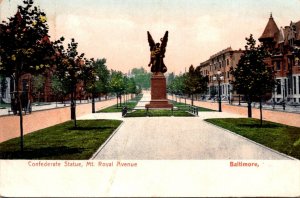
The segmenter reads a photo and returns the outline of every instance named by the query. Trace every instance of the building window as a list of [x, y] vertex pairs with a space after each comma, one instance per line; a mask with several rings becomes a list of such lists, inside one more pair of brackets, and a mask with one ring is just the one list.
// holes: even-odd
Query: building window
[[275, 64], [276, 70], [280, 70], [280, 61], [276, 61]]
[[280, 95], [281, 93], [281, 80], [277, 80], [277, 86], [276, 91], [277, 89], [277, 95]]
[[229, 59], [227, 59], [227, 65], [229, 65]]
[[275, 62], [276, 66], [276, 70], [280, 70], [280, 61], [277, 61]]
[[293, 84], [294, 94], [296, 94], [296, 76], [294, 76], [293, 79]]

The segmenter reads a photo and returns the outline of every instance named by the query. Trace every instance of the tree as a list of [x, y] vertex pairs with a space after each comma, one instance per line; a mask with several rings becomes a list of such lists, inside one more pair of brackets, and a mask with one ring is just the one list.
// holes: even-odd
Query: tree
[[92, 113], [95, 113], [95, 94], [100, 92], [100, 88], [99, 77], [97, 74], [96, 69], [93, 58], [89, 60], [85, 59], [85, 65], [82, 69], [82, 78], [85, 89], [85, 91], [92, 94]]
[[172, 71], [168, 76], [167, 81], [167, 85], [171, 84], [172, 82], [175, 78], [175, 75]]
[[194, 94], [200, 94], [206, 92], [207, 90], [208, 77], [206, 76], [202, 76], [201, 72], [200, 67], [196, 67], [196, 69], [195, 69], [192, 64], [189, 68], [189, 72], [186, 75], [184, 83], [185, 85], [185, 92], [192, 96], [192, 106], [193, 104], [194, 98]]
[[56, 105], [59, 97], [60, 98], [63, 100], [63, 98], [67, 93], [67, 88], [63, 82], [56, 76], [54, 76], [56, 75], [52, 76], [51, 81], [51, 86], [52, 92], [55, 96], [56, 100]]
[[181, 75], [172, 77], [170, 77], [174, 79], [172, 81], [169, 77], [168, 79], [169, 83], [167, 86], [168, 91], [172, 96], [173, 97], [173, 94], [180, 95], [184, 95], [186, 90], [185, 86], [185, 82], [186, 74]]
[[150, 82], [151, 74], [146, 71], [143, 67], [139, 68], [133, 68], [131, 72], [131, 74], [134, 79], [136, 83], [136, 85], [137, 85], [143, 89], [150, 89]]
[[248, 117], [252, 117], [251, 104], [254, 101], [259, 101], [260, 105], [260, 111], [261, 125], [262, 123], [262, 101], [267, 93], [271, 93], [276, 83], [274, 79], [274, 75], [270, 68], [268, 68], [264, 60], [267, 55], [267, 51], [261, 46], [256, 46], [256, 42], [251, 33], [250, 38], [246, 38], [247, 43], [245, 47], [245, 52], [241, 57], [238, 63], [236, 68], [231, 68], [231, 73], [234, 77], [234, 80], [232, 82], [234, 90], [238, 91], [240, 93], [245, 95], [247, 99], [248, 103]]
[[96, 82], [97, 92], [100, 93], [100, 97], [101, 99], [101, 94], [105, 94], [107, 98], [108, 91], [109, 93], [109, 88], [110, 72], [107, 67], [106, 64], [106, 59], [104, 58], [101, 59], [97, 59], [94, 63], [95, 70], [96, 72], [97, 77], [98, 75], [99, 80]]
[[20, 132], [21, 142], [20, 140], [21, 151], [23, 151], [23, 125], [22, 106], [20, 81], [21, 76], [26, 73], [35, 74], [39, 74], [46, 68], [50, 68], [51, 59], [54, 54], [53, 46], [49, 39], [47, 21], [45, 13], [35, 6], [33, 6], [33, 0], [24, 0], [24, 6], [18, 6], [18, 10], [16, 14], [7, 21], [3, 21], [0, 25], [0, 74], [13, 79], [16, 85], [15, 90], [19, 112], [20, 120]]
[[83, 80], [83, 69], [85, 65], [84, 53], [83, 53], [79, 55], [77, 50], [78, 44], [73, 37], [68, 45], [68, 47], [65, 51], [62, 41], [64, 41], [64, 38], [61, 38], [60, 41], [56, 42], [55, 45], [57, 51], [58, 57], [56, 60], [56, 64], [55, 73], [61, 82], [62, 82], [66, 85], [67, 89], [67, 93], [71, 94], [71, 109], [70, 107], [71, 115], [71, 119], [74, 120], [74, 126], [77, 127], [76, 118], [76, 88], [78, 83]]
[[113, 70], [111, 70], [111, 74], [110, 85], [111, 91], [115, 93], [117, 96], [117, 108], [118, 106], [118, 97], [120, 100], [120, 106], [121, 104], [121, 96], [124, 92], [125, 88], [125, 85], [123, 76], [122, 72]]
[[45, 82], [46, 79], [45, 79], [44, 75], [40, 74], [37, 74], [39, 75], [34, 76], [32, 80], [33, 90], [34, 93], [38, 95], [38, 103], [40, 103], [40, 95], [44, 88]]
[[134, 78], [128, 78], [128, 84], [127, 82], [126, 92], [132, 94], [137, 94], [137, 90], [138, 92], [136, 84], [134, 80]]

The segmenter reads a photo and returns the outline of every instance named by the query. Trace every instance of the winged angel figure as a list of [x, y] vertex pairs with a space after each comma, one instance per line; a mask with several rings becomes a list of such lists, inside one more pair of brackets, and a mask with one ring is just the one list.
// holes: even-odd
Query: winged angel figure
[[151, 72], [156, 74], [159, 72], [164, 73], [167, 71], [167, 67], [165, 65], [163, 61], [164, 56], [165, 58], [165, 54], [168, 38], [168, 32], [167, 30], [163, 38], [160, 39], [161, 43], [155, 43], [152, 37], [149, 32], [148, 30], [147, 32], [148, 36], [148, 40], [150, 48], [151, 55], [150, 56], [150, 63], [148, 64], [149, 68], [151, 65]]

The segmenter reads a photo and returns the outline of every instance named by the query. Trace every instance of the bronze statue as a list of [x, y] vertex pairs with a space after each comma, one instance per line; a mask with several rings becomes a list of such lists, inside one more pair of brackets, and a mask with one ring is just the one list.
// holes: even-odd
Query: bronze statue
[[167, 30], [163, 38], [160, 39], [161, 43], [155, 43], [152, 37], [149, 32], [148, 30], [147, 32], [148, 36], [148, 40], [150, 48], [151, 53], [150, 56], [150, 63], [148, 64], [149, 68], [151, 65], [151, 72], [156, 74], [159, 72], [164, 73], [167, 71], [167, 67], [165, 65], [163, 61], [164, 56], [165, 58], [165, 54], [168, 38], [168, 32]]

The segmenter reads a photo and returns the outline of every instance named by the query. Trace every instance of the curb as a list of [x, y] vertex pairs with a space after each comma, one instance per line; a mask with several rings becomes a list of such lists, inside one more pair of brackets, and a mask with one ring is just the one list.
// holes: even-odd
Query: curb
[[297, 159], [293, 157], [289, 156], [286, 154], [285, 154], [273, 149], [261, 144], [254, 141], [243, 136], [233, 132], [229, 130], [213, 124], [209, 122], [206, 121], [206, 120], [202, 120], [205, 122], [218, 128], [237, 136], [243, 138], [245, 140], [255, 144], [255, 145], [259, 146], [268, 150], [276, 153], [292, 160], [300, 160], [298, 159]]
[[98, 149], [92, 156], [89, 160], [94, 160], [96, 157], [106, 145], [112, 138], [121, 127], [124, 123], [124, 121], [122, 121], [122, 122], [109, 137]]

